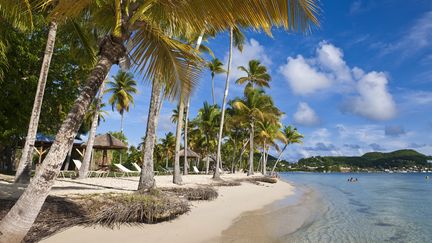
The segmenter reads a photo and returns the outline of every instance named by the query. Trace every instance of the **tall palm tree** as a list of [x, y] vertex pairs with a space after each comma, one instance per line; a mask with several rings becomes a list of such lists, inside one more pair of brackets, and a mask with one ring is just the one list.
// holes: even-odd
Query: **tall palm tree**
[[153, 159], [154, 155], [154, 148], [156, 140], [156, 132], [158, 124], [159, 119], [158, 119], [162, 102], [162, 93], [161, 95], [162, 86], [161, 82], [155, 81], [152, 85], [152, 90], [149, 108], [147, 123], [146, 133], [143, 146], [143, 152], [142, 159], [143, 163], [140, 175], [140, 179], [138, 187], [138, 191], [144, 192], [150, 189], [154, 188], [155, 184], [154, 175], [154, 163]]
[[121, 126], [120, 132], [123, 133], [123, 127], [124, 111], [128, 112], [131, 104], [134, 104], [134, 99], [132, 95], [137, 93], [137, 88], [136, 90], [137, 83], [134, 79], [132, 74], [128, 72], [123, 71], [119, 71], [115, 76], [113, 76], [114, 81], [109, 81], [108, 84], [111, 87], [105, 90], [106, 93], [111, 93], [111, 98], [110, 96], [108, 103], [112, 106], [112, 110], [116, 109], [121, 115]]
[[294, 128], [291, 126], [285, 126], [281, 132], [282, 132], [285, 138], [283, 141], [284, 142], [284, 146], [283, 148], [279, 153], [278, 157], [272, 169], [271, 174], [274, 174], [275, 168], [276, 168], [278, 163], [280, 160], [283, 153], [289, 144], [300, 143], [302, 143], [302, 138], [303, 140], [304, 136], [298, 132], [296, 128]]
[[[222, 143], [223, 131], [225, 115], [226, 104], [229, 90], [229, 85], [231, 65], [232, 61], [233, 45], [242, 51], [244, 42], [244, 37], [243, 33], [239, 30], [237, 26], [231, 26], [229, 32], [230, 39], [229, 46], [229, 54], [227, 67], [226, 74], [225, 88], [222, 105], [222, 111], [219, 129], [218, 138], [217, 148], [216, 161], [216, 168], [219, 168], [221, 161], [221, 147]], [[213, 177], [215, 179], [220, 179], [220, 174], [219, 169], [215, 169]]]
[[96, 130], [101, 118], [103, 118], [104, 111], [100, 109], [105, 105], [102, 103], [102, 99], [104, 92], [104, 88], [106, 81], [100, 86], [100, 90], [97, 98], [95, 99], [93, 107], [90, 107], [88, 114], [88, 119], [91, 119], [91, 125], [88, 137], [86, 148], [83, 159], [82, 164], [79, 170], [79, 179], [87, 178], [88, 170], [89, 172], [90, 163], [93, 151], [94, 140], [96, 135]]
[[276, 122], [281, 114], [279, 110], [275, 107], [272, 100], [270, 96], [266, 95], [263, 90], [254, 89], [250, 86], [245, 88], [244, 94], [244, 98], [233, 103], [233, 107], [239, 111], [244, 120], [248, 122], [249, 126], [249, 131], [250, 135], [249, 142], [250, 147], [249, 150], [249, 164], [248, 175], [254, 174], [253, 169], [254, 142], [254, 140], [256, 123], [259, 121], [267, 120], [271, 122]]
[[214, 80], [215, 74], [220, 74], [226, 72], [224, 68], [223, 67], [223, 63], [217, 58], [213, 58], [211, 61], [206, 64], [206, 65], [208, 69], [211, 73], [212, 81], [211, 79], [212, 87], [212, 97], [213, 105], [217, 103], [215, 101], [214, 88]]
[[34, 149], [34, 147], [39, 120], [47, 78], [50, 64], [52, 56], [54, 49], [55, 40], [57, 31], [57, 26], [56, 22], [50, 22], [48, 36], [40, 73], [36, 92], [30, 120], [25, 144], [22, 150], [22, 155], [19, 162], [15, 177], [15, 182], [22, 183], [27, 183], [30, 181], [30, 177], [32, 164], [32, 156]]
[[243, 66], [239, 66], [238, 69], [246, 73], [248, 75], [244, 77], [240, 77], [236, 82], [238, 84], [242, 84], [247, 83], [248, 86], [256, 87], [254, 86], [263, 87], [270, 87], [269, 82], [271, 81], [271, 77], [267, 70], [265, 66], [261, 64], [259, 60], [251, 60], [248, 64], [249, 67], [247, 68]]
[[[220, 31], [240, 22], [257, 30], [263, 29], [269, 33], [272, 26], [282, 26], [289, 30], [309, 30], [312, 24], [318, 24], [317, 15], [318, 9], [315, 0], [299, 0], [293, 1], [279, 0], [275, 1], [231, 0], [226, 0], [219, 2], [211, 0], [191, 1], [185, 1], [178, 5], [155, 1], [136, 2], [132, 5], [127, 1], [118, 0], [105, 2], [97, 2], [85, 0], [75, 1], [56, 1], [50, 15], [60, 21], [70, 18], [74, 18], [88, 12], [90, 16], [99, 16], [93, 20], [110, 26], [106, 29], [106, 34], [98, 44], [98, 59], [79, 95], [62, 124], [50, 149], [40, 169], [13, 207], [0, 222], [0, 242], [20, 242], [28, 232], [48, 195], [77, 133], [89, 105], [94, 98], [100, 86], [113, 65], [118, 63], [128, 55], [125, 43], [130, 44], [131, 56], [137, 69], [142, 73], [145, 79], [154, 80], [156, 76], [162, 75], [161, 79], [165, 80], [172, 91], [170, 96], [175, 97], [182, 91], [189, 91], [197, 81], [199, 68], [196, 62], [200, 60], [195, 54], [191, 52], [189, 47], [166, 35], [159, 24], [162, 22], [176, 31], [182, 32], [187, 28], [191, 28], [196, 31], [211, 27], [216, 31]], [[46, 4], [54, 2], [49, 0], [43, 0]], [[102, 17], [109, 21], [100, 21]], [[277, 2], [278, 8], [273, 8]]]

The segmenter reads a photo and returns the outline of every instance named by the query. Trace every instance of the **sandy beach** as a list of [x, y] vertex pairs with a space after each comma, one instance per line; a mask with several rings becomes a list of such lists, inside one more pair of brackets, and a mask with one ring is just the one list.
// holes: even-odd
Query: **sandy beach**
[[[260, 183], [256, 185], [251, 183], [243, 182], [241, 186], [227, 187], [217, 187], [219, 197], [212, 201], [205, 201], [193, 202], [190, 212], [171, 221], [154, 224], [143, 224], [139, 226], [123, 226], [113, 229], [101, 227], [89, 227], [75, 226], [41, 241], [43, 242], [74, 242], [78, 240], [82, 243], [89, 242], [119, 242], [123, 241], [146, 242], [222, 242], [222, 232], [230, 227], [242, 214], [260, 209], [278, 200], [288, 197], [294, 193], [294, 186], [279, 180], [277, 184]], [[52, 195], [70, 195], [78, 193], [125, 192], [135, 190], [138, 182], [138, 177], [124, 177], [122, 178], [91, 178], [78, 182], [67, 179], [57, 181], [52, 191]], [[185, 184], [181, 187], [194, 187], [214, 183], [209, 175], [191, 175], [182, 177]], [[172, 176], [156, 176], [157, 187], [171, 187], [176, 186], [171, 183]], [[247, 177], [243, 174], [228, 174], [221, 177], [225, 180], [232, 180]]]

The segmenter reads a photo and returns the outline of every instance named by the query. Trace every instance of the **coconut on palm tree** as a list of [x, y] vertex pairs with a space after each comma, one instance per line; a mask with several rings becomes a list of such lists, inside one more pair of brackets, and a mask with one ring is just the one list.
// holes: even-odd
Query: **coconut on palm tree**
[[206, 64], [206, 65], [208, 69], [211, 73], [212, 81], [211, 79], [212, 89], [212, 97], [213, 105], [216, 104], [214, 90], [214, 78], [216, 74], [220, 74], [226, 72], [224, 68], [223, 67], [223, 63], [217, 58], [213, 58], [211, 61]]
[[137, 83], [134, 79], [132, 74], [128, 72], [123, 71], [119, 71], [115, 76], [113, 76], [114, 81], [108, 81], [109, 88], [104, 92], [111, 93], [111, 97], [110, 97], [108, 102], [112, 107], [113, 112], [114, 111], [114, 107], [121, 116], [121, 121], [120, 132], [124, 133], [123, 132], [123, 128], [124, 112], [128, 112], [131, 104], [133, 105], [134, 101], [133, 94], [137, 94], [137, 88], [136, 90]]
[[270, 87], [269, 82], [271, 81], [271, 77], [267, 70], [267, 68], [263, 65], [262, 65], [260, 61], [255, 59], [248, 62], [248, 68], [247, 68], [243, 66], [239, 66], [238, 69], [246, 73], [248, 75], [244, 77], [241, 77], [235, 81], [238, 84], [242, 84], [247, 83], [247, 86], [258, 87]]

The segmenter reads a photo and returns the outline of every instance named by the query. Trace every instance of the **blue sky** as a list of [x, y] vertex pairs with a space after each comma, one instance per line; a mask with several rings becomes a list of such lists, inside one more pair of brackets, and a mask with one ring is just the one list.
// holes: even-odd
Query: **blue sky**
[[[280, 109], [285, 113], [282, 123], [295, 125], [305, 136], [304, 145], [292, 145], [285, 153], [285, 158], [294, 161], [302, 157], [317, 155], [359, 155], [371, 151], [389, 151], [405, 148], [412, 148], [427, 154], [432, 154], [432, 47], [432, 0], [413, 0], [408, 2], [401, 0], [356, 0], [354, 1], [322, 1], [321, 27], [313, 30], [310, 34], [289, 33], [279, 29], [274, 29], [272, 38], [263, 34], [245, 30], [247, 42], [242, 53], [235, 50], [233, 60], [233, 73], [229, 98], [241, 96], [243, 87], [234, 84], [235, 79], [243, 75], [236, 66], [245, 65], [252, 59], [258, 59], [269, 68], [272, 77], [271, 88], [266, 90], [271, 95]], [[135, 105], [125, 116], [124, 130], [130, 144], [137, 145], [145, 133], [150, 93], [150, 85], [139, 80], [139, 93], [135, 98]], [[205, 100], [211, 102], [210, 72], [204, 71], [200, 83], [195, 90], [191, 102], [191, 117], [194, 117]], [[164, 101], [158, 131], [159, 138], [169, 131], [175, 132], [175, 125], [170, 122], [171, 111], [177, 104]], [[228, 33], [222, 33], [216, 39], [211, 39], [205, 44], [211, 47], [217, 57], [226, 62], [228, 51]], [[120, 127], [120, 116], [111, 111], [105, 122], [100, 125], [97, 132], [118, 131]], [[219, 74], [216, 78], [216, 100], [221, 104], [224, 86], [224, 76]], [[116, 68], [111, 71], [111, 76], [116, 73]]]

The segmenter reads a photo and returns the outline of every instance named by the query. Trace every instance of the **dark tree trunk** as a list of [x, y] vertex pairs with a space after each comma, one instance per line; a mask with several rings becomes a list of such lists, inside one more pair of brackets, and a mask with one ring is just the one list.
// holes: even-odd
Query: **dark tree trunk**
[[100, 54], [96, 65], [91, 72], [86, 84], [83, 88], [75, 103], [61, 126], [40, 170], [36, 173], [34, 178], [21, 196], [5, 217], [0, 222], [0, 242], [21, 242], [29, 230], [36, 218], [61, 168], [61, 166], [71, 146], [85, 115], [90, 103], [94, 98], [100, 86], [114, 63], [118, 63], [118, 60], [125, 55], [126, 51], [123, 45], [123, 41], [111, 36], [106, 36], [100, 44]]

